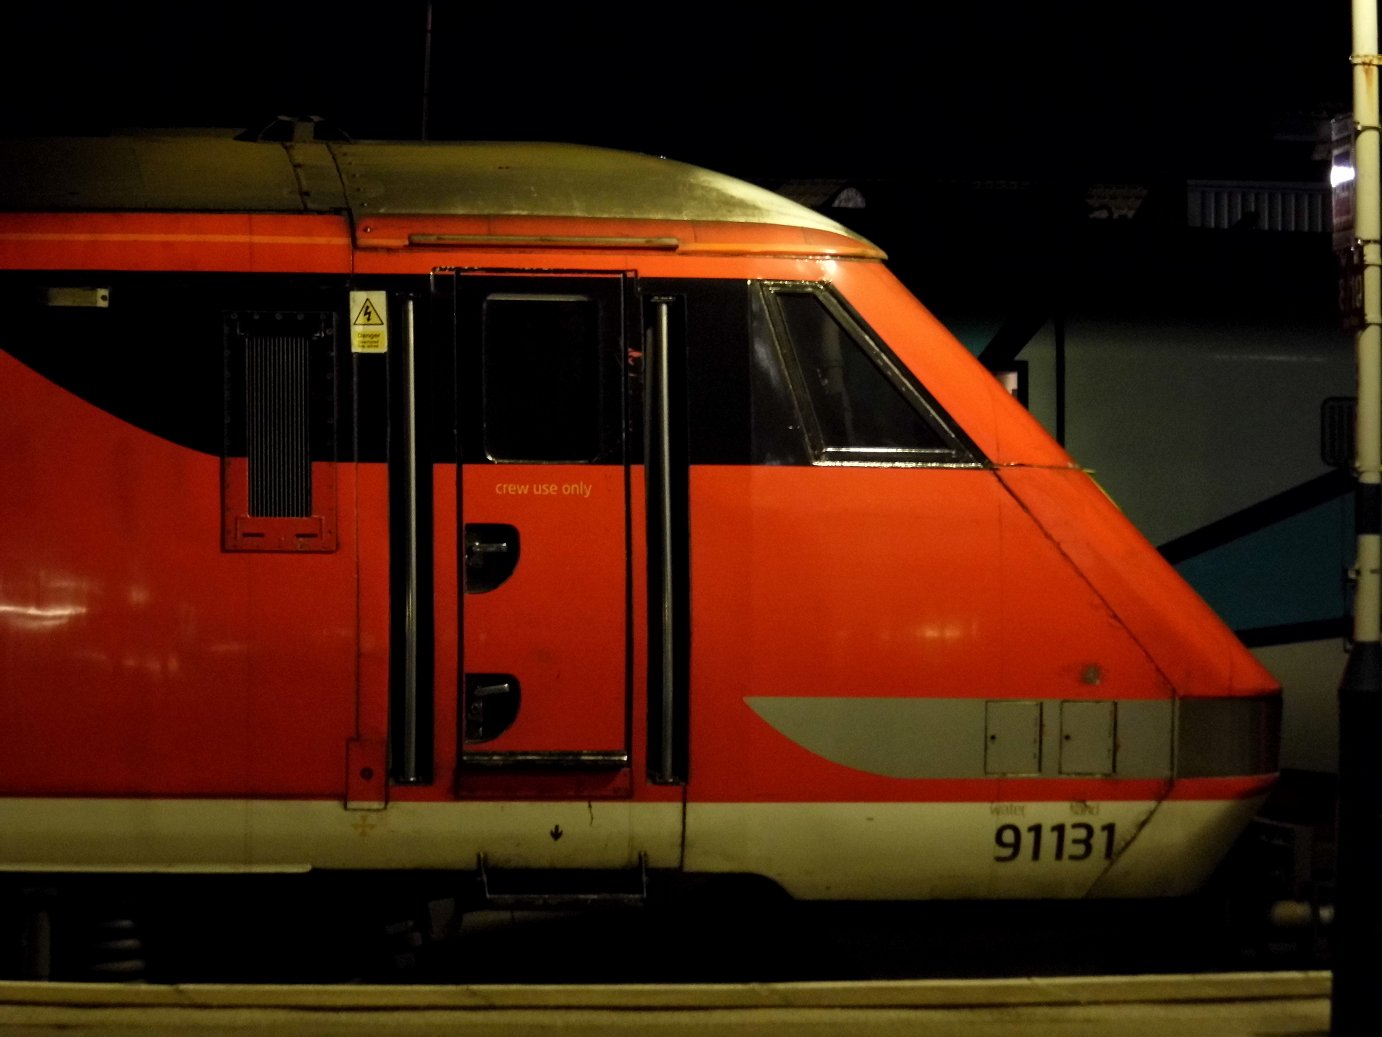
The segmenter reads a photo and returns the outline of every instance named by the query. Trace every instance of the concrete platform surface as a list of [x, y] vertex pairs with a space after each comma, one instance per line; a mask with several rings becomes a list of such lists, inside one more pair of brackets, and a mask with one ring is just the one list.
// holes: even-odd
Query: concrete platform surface
[[913, 1035], [1084, 1037], [1261, 1037], [1267, 1035], [1326, 1037], [1329, 1027], [1330, 978], [1328, 972], [1273, 972], [1206, 975], [705, 985], [267, 986], [29, 983], [0, 983], [0, 1037], [38, 1034], [221, 1035], [289, 1034], [316, 1035], [393, 1034], [481, 1037], [560, 1033], [574, 1037], [646, 1034], [708, 1037], [789, 1034], [816, 1037], [907, 1037]]

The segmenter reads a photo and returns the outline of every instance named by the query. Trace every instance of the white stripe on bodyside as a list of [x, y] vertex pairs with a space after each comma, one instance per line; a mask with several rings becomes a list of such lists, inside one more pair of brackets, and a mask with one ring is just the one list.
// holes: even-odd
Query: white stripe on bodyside
[[[1198, 888], [1260, 805], [1260, 800], [1230, 801], [1001, 803], [689, 803], [683, 870], [704, 873], [755, 873], [771, 879], [801, 899], [909, 899], [1130, 897], [1180, 895]], [[0, 870], [249, 872], [321, 869], [473, 869], [482, 853], [493, 868], [633, 868], [643, 853], [652, 869], [682, 868], [680, 803], [538, 802], [394, 803], [382, 811], [351, 811], [327, 801], [0, 799]]]

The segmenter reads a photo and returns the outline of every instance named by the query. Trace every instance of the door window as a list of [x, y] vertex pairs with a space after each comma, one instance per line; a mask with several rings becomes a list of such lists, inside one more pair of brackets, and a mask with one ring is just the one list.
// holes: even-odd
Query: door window
[[599, 456], [602, 406], [599, 373], [600, 326], [598, 301], [585, 295], [493, 294], [485, 298], [483, 310], [484, 420], [485, 451], [492, 461], [589, 462]]

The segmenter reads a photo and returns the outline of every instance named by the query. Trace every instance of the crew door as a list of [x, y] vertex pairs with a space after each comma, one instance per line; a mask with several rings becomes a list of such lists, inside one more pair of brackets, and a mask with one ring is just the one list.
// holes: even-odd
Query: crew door
[[[455, 278], [455, 408], [458, 451], [454, 569], [437, 573], [438, 588], [454, 588], [460, 648], [452, 693], [457, 703], [457, 793], [531, 790], [534, 781], [555, 780], [554, 792], [574, 781], [590, 794], [627, 791], [630, 750], [630, 532], [626, 405], [626, 277], [619, 275], [503, 276], [461, 273]], [[520, 783], [505, 787], [503, 775], [521, 776]]]

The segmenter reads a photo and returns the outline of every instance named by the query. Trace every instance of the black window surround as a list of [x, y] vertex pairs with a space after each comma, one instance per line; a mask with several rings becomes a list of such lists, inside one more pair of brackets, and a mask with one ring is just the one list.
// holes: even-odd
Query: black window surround
[[[759, 285], [790, 379], [816, 465], [948, 466], [981, 466], [983, 456], [854, 312], [845, 305], [827, 284], [771, 281]], [[827, 375], [822, 371], [821, 344], [802, 340], [814, 318], [822, 328], [838, 329], [840, 371]], [[852, 421], [838, 410], [852, 399], [859, 419]], [[814, 309], [801, 304], [805, 298], [813, 301]]]

